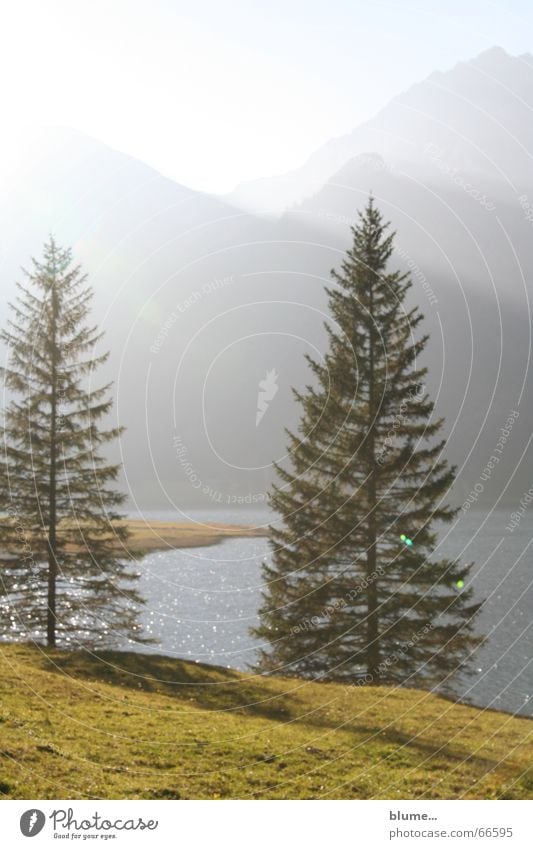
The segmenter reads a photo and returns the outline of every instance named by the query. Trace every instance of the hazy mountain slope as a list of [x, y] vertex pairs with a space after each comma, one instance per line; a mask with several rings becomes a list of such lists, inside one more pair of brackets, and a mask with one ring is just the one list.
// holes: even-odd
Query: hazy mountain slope
[[356, 212], [372, 189], [380, 207], [397, 230], [395, 262], [411, 272], [414, 284], [412, 299], [421, 305], [431, 337], [427, 358], [430, 368], [429, 383], [440, 413], [446, 416], [450, 457], [462, 468], [456, 490], [462, 499], [475, 486], [497, 444], [501, 430], [512, 410], [520, 412], [502, 456], [479, 498], [483, 503], [495, 499], [514, 473], [506, 499], [512, 491], [523, 493], [529, 486], [532, 470], [530, 449], [532, 392], [530, 299], [533, 295], [533, 259], [530, 248], [533, 227], [510, 193], [501, 193], [494, 208], [489, 210], [455, 184], [424, 184], [387, 167], [379, 157], [362, 156], [351, 161], [318, 192], [283, 219], [306, 227], [319, 221], [328, 232], [328, 239], [342, 247], [350, 241], [349, 225], [355, 222]]
[[[467, 461], [456, 491], [460, 499], [475, 485], [510, 410], [516, 404], [529, 360], [529, 314], [524, 286], [530, 276], [529, 244], [530, 224], [509, 193], [490, 211], [452, 182], [428, 185], [407, 177], [372, 155], [351, 161], [313, 197], [279, 221], [259, 219], [217, 199], [174, 184], [141, 163], [75, 133], [61, 132], [40, 140], [2, 196], [0, 210], [4, 233], [2, 261], [3, 315], [21, 264], [38, 252], [48, 231], [73, 248], [96, 290], [95, 313], [112, 353], [105, 376], [115, 380], [117, 417], [128, 427], [120, 445], [132, 503], [145, 507], [229, 506], [241, 502], [264, 503], [272, 479], [271, 460], [283, 460], [286, 442], [284, 427], [296, 427], [298, 415], [290, 389], [310, 380], [303, 354], [323, 356], [327, 307], [323, 289], [350, 240], [348, 225], [372, 187], [380, 203], [398, 228], [398, 262], [416, 264], [414, 297], [422, 303], [432, 335], [429, 361], [432, 367], [430, 384], [451, 434], [449, 454], [460, 466]], [[513, 429], [513, 442], [482, 496], [493, 500], [513, 469], [531, 430], [525, 413]], [[277, 390], [258, 424], [256, 417], [261, 382], [274, 370]], [[529, 486], [530, 463], [522, 461], [507, 496], [513, 501]]]
[[[449, 71], [432, 73], [428, 78], [392, 100], [369, 121], [344, 136], [333, 139], [316, 151], [302, 167], [287, 174], [241, 184], [227, 198], [233, 203], [253, 211], [278, 213], [313, 194], [350, 159], [366, 152], [375, 152], [384, 157], [388, 164], [417, 177], [437, 177], [445, 169], [457, 169], [466, 176], [478, 174], [505, 182], [530, 185], [533, 181], [533, 163], [531, 145], [533, 122], [533, 57], [527, 54], [513, 58], [500, 48], [492, 48], [471, 61], [460, 63]], [[354, 80], [354, 97], [365, 80]]]
[[[290, 386], [303, 382], [306, 372], [303, 353], [309, 350], [309, 339], [321, 338], [323, 317], [307, 307], [315, 301], [323, 303], [322, 281], [315, 278], [322, 265], [311, 246], [291, 242], [290, 227], [267, 224], [212, 197], [178, 186], [140, 163], [78, 133], [59, 131], [32, 139], [0, 201], [3, 236], [1, 321], [7, 317], [7, 301], [13, 297], [20, 264], [28, 266], [30, 255], [39, 256], [43, 241], [51, 231], [61, 244], [71, 245], [95, 289], [95, 317], [105, 333], [112, 355], [102, 377], [114, 378], [118, 418], [128, 427], [121, 445], [131, 497], [141, 505], [167, 506], [166, 492], [179, 505], [197, 502], [225, 503], [235, 495], [265, 497], [272, 459], [281, 455], [285, 440], [283, 429], [294, 414]], [[273, 367], [279, 375], [276, 401], [256, 428], [259, 383]], [[180, 438], [183, 451], [178, 457], [175, 438]]]

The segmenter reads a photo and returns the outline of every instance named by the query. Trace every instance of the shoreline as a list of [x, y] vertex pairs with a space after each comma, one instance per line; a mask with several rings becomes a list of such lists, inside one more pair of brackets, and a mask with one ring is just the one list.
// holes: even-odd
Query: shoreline
[[120, 542], [116, 547], [133, 548], [135, 557], [138, 553], [143, 556], [158, 551], [212, 546], [233, 538], [264, 538], [268, 536], [268, 528], [220, 523], [215, 522], [208, 525], [204, 525], [194, 522], [175, 522], [135, 520], [128, 519], [124, 521], [130, 532], [131, 536], [124, 543]]
[[[123, 541], [117, 534], [111, 546], [117, 554], [135, 560], [157, 551], [168, 551], [185, 548], [195, 548], [217, 545], [231, 538], [268, 538], [268, 526], [252, 526], [222, 523], [203, 524], [196, 522], [149, 521], [125, 518], [112, 526], [118, 529], [126, 526], [129, 532], [129, 537]], [[0, 563], [8, 564], [19, 559], [21, 555], [4, 551], [0, 555]], [[44, 535], [34, 546], [35, 556], [45, 557], [45, 540]], [[69, 543], [68, 551], [81, 550], [85, 547], [82, 543]]]

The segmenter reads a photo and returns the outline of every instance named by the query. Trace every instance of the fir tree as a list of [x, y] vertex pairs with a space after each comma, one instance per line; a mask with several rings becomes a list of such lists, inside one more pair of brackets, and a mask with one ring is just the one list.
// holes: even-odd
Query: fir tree
[[103, 334], [87, 323], [92, 293], [80, 268], [73, 265], [70, 250], [61, 250], [50, 237], [41, 262], [33, 261], [32, 272], [26, 272], [26, 285], [18, 284], [18, 295], [11, 307], [11, 318], [0, 337], [8, 347], [8, 362], [2, 373], [10, 400], [4, 414], [3, 497], [0, 547], [4, 553], [0, 573], [3, 596], [0, 606], [0, 619], [4, 637], [46, 639], [47, 646], [83, 644], [101, 645], [141, 636], [136, 616], [142, 600], [134, 586], [137, 576], [127, 564], [126, 530], [116, 510], [126, 497], [112, 487], [121, 467], [107, 462], [102, 449], [119, 435], [121, 429], [102, 426], [112, 406], [108, 385], [93, 387], [96, 370], [109, 356], [93, 354]]
[[331, 271], [336, 285], [327, 289], [332, 320], [326, 327], [330, 347], [322, 363], [308, 358], [315, 381], [295, 396], [303, 410], [297, 434], [288, 433], [290, 467], [276, 467], [280, 482], [274, 489], [271, 503], [281, 520], [271, 528], [272, 561], [264, 566], [265, 591], [256, 636], [263, 641], [258, 671], [350, 681], [440, 681], [463, 661], [478, 642], [472, 635], [472, 619], [477, 611], [468, 582], [469, 566], [433, 557], [436, 544], [435, 522], [449, 522], [457, 513], [444, 502], [455, 475], [442, 456], [444, 440], [436, 438], [444, 422], [433, 417], [433, 405], [425, 388], [426, 369], [418, 362], [429, 338], [418, 331], [423, 318], [417, 307], [407, 307], [406, 296], [412, 284], [407, 274], [388, 270], [395, 237], [371, 198], [352, 231], [353, 241], [339, 272]]

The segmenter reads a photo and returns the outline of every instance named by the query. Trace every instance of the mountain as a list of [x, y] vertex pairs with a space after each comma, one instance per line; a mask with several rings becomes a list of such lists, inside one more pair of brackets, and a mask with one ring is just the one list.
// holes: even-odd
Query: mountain
[[[533, 467], [530, 408], [533, 400], [531, 368], [531, 333], [533, 192], [531, 139], [533, 135], [533, 57], [511, 57], [498, 47], [443, 74], [437, 73], [394, 100], [366, 126], [320, 150], [314, 159], [325, 169], [351, 152], [362, 151], [348, 158], [317, 190], [285, 212], [281, 220], [296, 228], [321, 227], [324, 243], [337, 245], [340, 250], [350, 242], [349, 228], [371, 190], [397, 233], [395, 262], [413, 274], [413, 299], [422, 305], [431, 339], [426, 364], [430, 367], [429, 383], [440, 413], [446, 416], [448, 436], [447, 453], [460, 469], [454, 494], [463, 501], [477, 487], [471, 503], [516, 502], [528, 489]], [[510, 415], [518, 412], [503, 451], [487, 478], [486, 467]], [[312, 161], [299, 172], [310, 179], [315, 170]]]
[[[533, 137], [532, 57], [513, 57], [494, 49], [445, 73], [436, 73], [390, 103], [372, 122], [325, 147], [289, 179], [291, 209], [277, 218], [253, 215], [224, 200], [175, 184], [147, 166], [81, 134], [65, 130], [48, 131], [31, 139], [0, 199], [3, 291], [11, 298], [19, 267], [36, 254], [49, 231], [73, 249], [95, 288], [95, 315], [112, 353], [105, 376], [115, 381], [117, 418], [128, 428], [120, 446], [132, 506], [177, 509], [199, 504], [209, 508], [264, 504], [273, 477], [272, 460], [283, 462], [286, 448], [285, 427], [295, 429], [299, 415], [290, 388], [304, 386], [310, 378], [303, 354], [321, 358], [327, 342], [323, 326], [328, 312], [323, 290], [350, 243], [349, 227], [371, 191], [397, 231], [395, 263], [411, 271], [414, 283], [412, 298], [422, 305], [431, 339], [426, 363], [430, 368], [428, 385], [437, 402], [437, 413], [446, 416], [449, 458], [459, 467], [454, 499], [461, 504], [477, 486], [477, 503], [516, 503], [530, 485], [532, 471], [530, 406], [532, 402], [530, 297], [533, 274], [529, 139]], [[512, 411], [518, 411], [499, 461], [488, 477], [484, 471]]]
[[312, 195], [351, 159], [366, 153], [378, 153], [391, 166], [418, 180], [454, 175], [455, 168], [463, 175], [478, 175], [488, 179], [521, 186], [533, 184], [533, 162], [530, 148], [533, 120], [533, 57], [529, 54], [513, 57], [497, 46], [469, 61], [460, 63], [449, 71], [432, 73], [428, 78], [392, 100], [371, 119], [348, 134], [331, 140], [316, 151], [302, 167], [286, 174], [241, 184], [226, 198], [232, 203], [255, 212], [277, 214]]
[[[430, 333], [430, 343], [423, 363], [429, 367], [428, 386], [436, 402], [437, 412], [446, 417], [447, 455], [460, 469], [454, 497], [464, 502], [473, 488], [478, 487], [474, 503], [494, 503], [501, 494], [505, 504], [527, 491], [533, 469], [531, 445], [531, 405], [533, 401], [533, 385], [531, 365], [531, 309], [533, 261], [530, 250], [531, 224], [510, 196], [498, 199], [498, 206], [490, 211], [456, 185], [427, 185], [388, 169], [382, 159], [365, 155], [351, 161], [316, 194], [283, 217], [295, 234], [299, 222], [303, 239], [308, 227], [320, 222], [323, 229], [322, 244], [336, 245], [339, 257], [351, 238], [349, 230], [371, 187], [379, 206], [396, 231], [394, 265], [412, 273], [413, 287], [410, 300], [419, 304], [425, 316], [424, 330]], [[513, 410], [518, 412], [503, 451], [486, 481], [479, 481]]]
[[[20, 266], [28, 266], [31, 255], [38, 257], [47, 234], [52, 233], [60, 244], [72, 246], [75, 259], [82, 264], [95, 291], [94, 315], [112, 352], [101, 378], [115, 380], [116, 416], [127, 429], [120, 446], [132, 505], [170, 508], [201, 503], [216, 507], [244, 503], [264, 503], [271, 478], [271, 462], [284, 452], [284, 425], [295, 422], [291, 388], [306, 379], [305, 353], [321, 342], [323, 313], [313, 307], [323, 302], [322, 279], [315, 272], [323, 266], [315, 249], [291, 239], [291, 225], [265, 222], [216, 198], [173, 183], [144, 164], [77, 132], [57, 128], [31, 135], [0, 198], [0, 221], [2, 225], [2, 297], [0, 320], [5, 323], [8, 302], [15, 296], [15, 281], [21, 279]], [[277, 395], [257, 422], [260, 385], [273, 368], [277, 376]]]

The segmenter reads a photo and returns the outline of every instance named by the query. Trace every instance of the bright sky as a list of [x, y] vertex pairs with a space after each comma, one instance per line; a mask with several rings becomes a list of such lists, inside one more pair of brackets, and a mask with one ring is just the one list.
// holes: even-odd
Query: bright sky
[[[280, 173], [300, 165], [322, 142], [349, 130], [373, 114], [393, 96], [437, 69], [443, 70], [496, 44], [515, 54], [533, 51], [533, 5], [530, 0], [441, 0], [189, 0], [0, 0], [0, 70], [2, 81], [2, 126], [19, 127], [31, 122], [71, 126], [144, 161], [167, 176], [194, 188], [217, 192], [229, 191], [240, 181]], [[9, 157], [9, 143], [4, 133], [0, 137], [0, 159]]]

